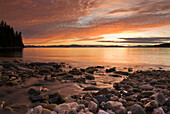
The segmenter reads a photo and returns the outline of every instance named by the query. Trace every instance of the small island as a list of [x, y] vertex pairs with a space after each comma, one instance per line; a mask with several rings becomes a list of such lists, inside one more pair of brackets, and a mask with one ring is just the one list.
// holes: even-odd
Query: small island
[[15, 32], [13, 28], [14, 27], [12, 27], [2, 20], [0, 24], [0, 48], [18, 48], [16, 49], [20, 48], [24, 48], [24, 45], [22, 41], [22, 33], [17, 31]]

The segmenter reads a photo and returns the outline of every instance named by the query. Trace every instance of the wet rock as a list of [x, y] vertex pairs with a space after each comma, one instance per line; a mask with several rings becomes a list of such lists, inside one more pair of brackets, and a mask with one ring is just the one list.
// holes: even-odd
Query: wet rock
[[43, 97], [39, 95], [37, 96], [30, 96], [29, 98], [33, 103], [38, 101], [42, 102], [43, 101]]
[[98, 102], [100, 105], [102, 102], [106, 102], [110, 100], [111, 99], [101, 96], [96, 96], [94, 97]]
[[85, 91], [89, 91], [96, 90], [100, 90], [100, 88], [94, 87], [86, 87], [82, 90]]
[[39, 69], [40, 73], [40, 74], [45, 73], [49, 73], [53, 70], [53, 66], [47, 65], [43, 65], [41, 66], [40, 67], [40, 71]]
[[164, 110], [160, 107], [156, 108], [155, 107], [154, 111], [157, 111], [161, 113], [161, 114], [165, 114]]
[[123, 76], [117, 75], [110, 74], [109, 76], [116, 77], [121, 77]]
[[93, 75], [87, 74], [86, 73], [85, 78], [89, 80], [94, 80], [95, 78]]
[[88, 67], [87, 69], [86, 67], [86, 72], [92, 74], [96, 71], [98, 71], [98, 69], [94, 67]]
[[90, 101], [88, 105], [88, 109], [93, 112], [96, 112], [98, 107], [96, 103], [92, 101]]
[[85, 83], [86, 81], [87, 80], [83, 77], [79, 77], [81, 78], [75, 78], [75, 82], [80, 83]]
[[133, 68], [128, 68], [128, 72], [133, 72]]
[[32, 88], [28, 90], [28, 94], [38, 96], [36, 95], [40, 95], [40, 92]]
[[104, 68], [104, 66], [96, 66], [96, 68]]
[[119, 71], [115, 71], [114, 73], [124, 75], [128, 75], [126, 76], [131, 75], [127, 72]]
[[152, 90], [154, 88], [152, 86], [145, 84], [146, 85], [142, 85], [140, 88], [144, 90]]
[[98, 114], [108, 114], [110, 113], [103, 111], [105, 110], [100, 110], [99, 109]]
[[158, 92], [155, 96], [155, 100], [160, 104], [158, 105], [163, 105], [165, 102], [165, 96], [163, 94], [159, 93]]
[[106, 69], [106, 73], [115, 72], [116, 71], [116, 67], [112, 67], [114, 68]]
[[158, 107], [158, 102], [156, 100], [152, 100], [152, 101], [146, 104], [145, 107], [147, 111], [149, 110], [153, 110], [153, 109]]
[[42, 109], [43, 109], [41, 105], [38, 106], [37, 106], [34, 108], [29, 110], [26, 114], [41, 114], [42, 113]]
[[147, 96], [145, 97], [148, 97], [154, 94], [156, 92], [154, 91], [143, 91], [142, 90], [141, 95]]
[[82, 73], [79, 69], [75, 68], [69, 71], [69, 73], [73, 75], [82, 75]]
[[134, 105], [130, 107], [130, 112], [131, 110], [132, 114], [146, 114], [146, 113], [143, 108], [139, 105], [138, 104], [134, 104]]

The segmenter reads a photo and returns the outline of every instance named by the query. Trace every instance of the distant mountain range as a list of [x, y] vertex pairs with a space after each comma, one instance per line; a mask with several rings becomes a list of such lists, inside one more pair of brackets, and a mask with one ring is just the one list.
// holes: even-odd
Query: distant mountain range
[[7, 22], [1, 21], [0, 26], [0, 48], [23, 48], [24, 46], [23, 41], [22, 43], [22, 38], [21, 34], [23, 33], [17, 31], [15, 32], [12, 26], [11, 28], [9, 24], [8, 26], [6, 23]]
[[170, 47], [170, 43], [163, 43], [165, 44], [153, 45], [148, 45], [150, 46], [144, 45], [130, 46], [126, 46], [112, 45], [75, 45], [77, 44], [69, 45], [56, 45], [42, 46], [28, 45], [24, 46], [27, 48], [40, 48], [41, 47], [45, 48], [52, 47], [50, 48], [54, 47], [58, 48], [56, 47]]

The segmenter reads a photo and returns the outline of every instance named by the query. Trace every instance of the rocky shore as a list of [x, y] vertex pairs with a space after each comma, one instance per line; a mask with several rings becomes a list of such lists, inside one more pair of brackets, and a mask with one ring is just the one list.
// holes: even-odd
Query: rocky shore
[[61, 63], [45, 63], [33, 62], [11, 61], [0, 61], [0, 113], [5, 114], [72, 114], [140, 114], [170, 114], [170, 71], [162, 70], [160, 67], [160, 70], [155, 70], [149, 69], [146, 71], [137, 71], [133, 72], [133, 68], [123, 68], [123, 70], [119, 70], [115, 67], [97, 66], [91, 66], [84, 68], [74, 67], [67, 64], [63, 62]]

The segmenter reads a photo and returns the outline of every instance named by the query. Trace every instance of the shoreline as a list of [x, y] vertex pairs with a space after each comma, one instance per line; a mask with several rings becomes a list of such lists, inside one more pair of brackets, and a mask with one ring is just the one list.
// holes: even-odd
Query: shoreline
[[[26, 113], [30, 114], [36, 110], [38, 110], [43, 114], [49, 114], [62, 113], [65, 111], [72, 114], [81, 113], [89, 113], [109, 114], [114, 113], [119, 114], [134, 113], [133, 110], [134, 107], [138, 109], [144, 113], [150, 113], [162, 111], [162, 110], [167, 114], [170, 108], [167, 106], [170, 101], [168, 96], [170, 95], [169, 86], [169, 78], [170, 71], [166, 71], [159, 68], [157, 68], [161, 70], [148, 69], [147, 71], [137, 71], [133, 73], [134, 69], [132, 68], [120, 68], [101, 66], [89, 66], [85, 68], [79, 67], [80, 66], [74, 67], [69, 65], [63, 62], [59, 63], [26, 62], [14, 61], [1, 61], [0, 65], [1, 77], [1, 85], [0, 89], [1, 107], [0, 112], [7, 113]], [[21, 98], [17, 98], [18, 95]], [[63, 110], [62, 107], [66, 107]]]

